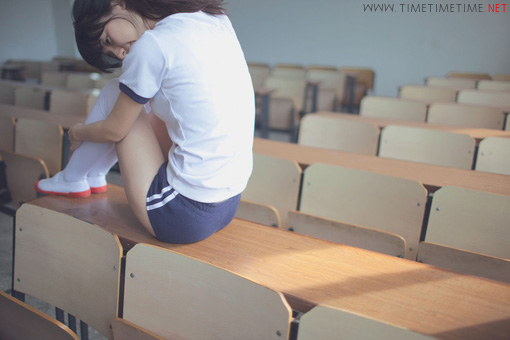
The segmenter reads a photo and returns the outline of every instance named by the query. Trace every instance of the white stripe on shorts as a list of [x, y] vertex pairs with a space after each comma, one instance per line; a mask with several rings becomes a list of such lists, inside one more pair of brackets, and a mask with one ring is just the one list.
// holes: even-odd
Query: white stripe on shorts
[[163, 200], [157, 203], [151, 205], [147, 205], [146, 207], [147, 211], [148, 211], [159, 208], [163, 206], [172, 200], [176, 197], [178, 193], [175, 190], [174, 192]]
[[171, 186], [170, 186], [168, 186], [162, 189], [160, 194], [155, 194], [149, 197], [147, 197], [146, 202], [148, 203], [156, 199], [159, 199], [164, 196], [165, 193], [173, 189], [172, 188]]

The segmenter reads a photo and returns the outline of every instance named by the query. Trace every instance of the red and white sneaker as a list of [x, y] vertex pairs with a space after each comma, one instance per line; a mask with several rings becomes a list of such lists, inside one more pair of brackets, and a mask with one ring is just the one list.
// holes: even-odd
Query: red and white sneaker
[[102, 193], [107, 191], [107, 182], [105, 176], [96, 176], [94, 177], [87, 177], [87, 181], [92, 193], [97, 194]]
[[69, 182], [64, 180], [61, 171], [54, 176], [48, 179], [39, 180], [35, 185], [35, 189], [40, 193], [44, 194], [48, 194], [61, 195], [71, 197], [82, 198], [87, 197], [91, 195], [91, 190], [87, 180], [78, 181], [74, 182]]

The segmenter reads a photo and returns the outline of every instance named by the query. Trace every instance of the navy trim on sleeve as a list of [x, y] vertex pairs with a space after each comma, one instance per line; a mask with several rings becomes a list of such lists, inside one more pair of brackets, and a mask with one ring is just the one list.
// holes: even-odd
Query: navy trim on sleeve
[[149, 98], [145, 98], [138, 95], [134, 92], [128, 87], [124, 84], [123, 83], [119, 83], [119, 89], [124, 93], [130, 97], [131, 99], [140, 104], [145, 104], [151, 99]]

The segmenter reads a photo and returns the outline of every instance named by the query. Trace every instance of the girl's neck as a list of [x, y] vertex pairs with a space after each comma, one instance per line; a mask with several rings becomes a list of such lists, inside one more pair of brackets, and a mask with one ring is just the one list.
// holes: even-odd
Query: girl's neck
[[155, 26], [160, 20], [156, 19], [146, 19], [145, 21], [144, 19], [145, 26], [146, 26], [148, 30], [152, 30]]

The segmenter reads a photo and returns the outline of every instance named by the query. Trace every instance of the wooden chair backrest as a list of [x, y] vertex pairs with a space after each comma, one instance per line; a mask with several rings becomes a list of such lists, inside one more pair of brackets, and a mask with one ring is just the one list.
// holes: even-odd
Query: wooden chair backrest
[[41, 159], [16, 153], [8, 150], [0, 150], [0, 155], [6, 166], [6, 178], [7, 184], [11, 197], [11, 204], [16, 208], [22, 203], [30, 201], [36, 198], [38, 195], [33, 185], [40, 179], [49, 177], [49, 172], [45, 163]]
[[493, 91], [473, 90], [461, 90], [458, 95], [457, 101], [458, 103], [469, 104], [497, 107], [502, 109], [509, 113], [510, 109], [510, 95], [506, 92]]
[[346, 75], [337, 69], [332, 68], [328, 69], [314, 68], [308, 68], [306, 74], [306, 79], [320, 82], [319, 87], [320, 89], [327, 88], [335, 89], [338, 94], [343, 94], [345, 84], [346, 80]]
[[14, 93], [15, 87], [12, 85], [7, 83], [1, 82], [0, 83], [0, 103], [3, 104], [14, 105], [14, 99], [15, 95]]
[[0, 149], [10, 151], [14, 151], [14, 131], [15, 121], [13, 117], [0, 116]]
[[428, 77], [426, 80], [426, 85], [434, 87], [443, 87], [457, 89], [457, 90], [464, 89], [476, 89], [477, 81], [472, 79], [458, 78], [436, 77]]
[[300, 79], [305, 79], [306, 75], [306, 69], [303, 65], [279, 63], [274, 66], [271, 70], [270, 74], [271, 76], [282, 77], [288, 77]]
[[292, 77], [277, 76], [271, 75], [264, 79], [263, 87], [269, 89], [274, 89], [275, 91], [271, 94], [271, 98], [288, 98], [292, 99], [297, 111], [300, 112], [303, 106], [305, 93], [306, 83], [305, 79], [296, 79]]
[[405, 85], [400, 88], [399, 97], [404, 99], [417, 100], [422, 101], [427, 103], [442, 102], [455, 102], [456, 100], [458, 89], [435, 87], [424, 86], [414, 85]]
[[113, 339], [110, 321], [117, 316], [118, 308], [121, 258], [123, 254], [118, 237], [101, 228], [68, 215], [24, 203], [18, 210], [16, 216], [16, 230], [14, 282], [14, 289], [32, 296], [57, 307], [83, 321], [108, 339]]
[[505, 120], [505, 113], [500, 109], [493, 107], [474, 105], [451, 103], [434, 103], [429, 106], [427, 117], [427, 122], [446, 125], [452, 125], [462, 127], [485, 128], [502, 130]]
[[488, 137], [479, 142], [477, 157], [475, 166], [475, 170], [501, 174], [510, 175], [510, 138], [496, 137]]
[[46, 122], [27, 119], [18, 119], [15, 125], [15, 143], [14, 148], [15, 152], [42, 159], [48, 168], [50, 174], [54, 175], [62, 169], [63, 130], [61, 126]]
[[398, 235], [374, 229], [341, 222], [296, 211], [291, 211], [289, 214], [289, 229], [295, 232], [330, 241], [390, 255], [404, 258], [406, 253], [406, 246], [404, 238]]
[[510, 259], [510, 230], [509, 226], [510, 216], [510, 197], [479, 191], [450, 186], [446, 186], [441, 188], [434, 193], [430, 212], [425, 241], [505, 259]]
[[510, 80], [506, 81], [499, 80], [482, 80], [477, 83], [477, 89], [484, 91], [502, 91], [509, 92], [510, 90]]
[[375, 72], [372, 68], [358, 67], [349, 67], [340, 67], [340, 71], [344, 73], [350, 73], [356, 75], [356, 84], [364, 85], [369, 91], [374, 89], [375, 76]]
[[242, 199], [272, 206], [277, 209], [281, 220], [281, 227], [286, 229], [288, 224], [287, 219], [288, 212], [297, 209], [301, 179], [301, 169], [296, 162], [254, 153], [253, 162], [253, 172], [246, 188], [241, 195]]
[[291, 310], [281, 293], [276, 292], [230, 272], [206, 263], [155, 246], [139, 243], [128, 252], [126, 263], [126, 277], [124, 301], [124, 319], [164, 338], [175, 335], [192, 339], [286, 339], [289, 333], [291, 317]]
[[425, 189], [420, 183], [405, 179], [359, 170], [323, 164], [313, 164], [305, 169], [304, 173], [301, 198], [299, 211], [308, 214], [328, 218], [350, 224], [358, 225], [399, 235], [404, 238], [407, 246], [406, 258], [415, 259], [420, 236], [427, 197], [427, 193]]
[[19, 340], [78, 340], [79, 338], [65, 325], [42, 312], [0, 290], [0, 339]]
[[[316, 99], [317, 111], [334, 111], [343, 100], [347, 84], [346, 85], [347, 79], [346, 75], [335, 68], [330, 68], [310, 67], [307, 69], [306, 76], [307, 80], [314, 82], [318, 82], [318, 96]], [[312, 96], [309, 95], [307, 106], [307, 108], [312, 108]]]
[[298, 144], [302, 145], [343, 151], [371, 155], [376, 155], [378, 149], [380, 129], [373, 124], [355, 121], [334, 117], [311, 114], [307, 114], [300, 122], [300, 126], [298, 138]]
[[61, 87], [65, 87], [66, 85], [67, 79], [67, 75], [69, 74], [62, 72], [43, 72], [41, 75], [41, 84]]
[[360, 116], [396, 119], [402, 120], [424, 122], [426, 118], [427, 106], [425, 103], [418, 101], [414, 101], [397, 98], [374, 96], [366, 96], [361, 100], [360, 107]]
[[100, 74], [96, 73], [69, 73], [67, 77], [66, 84], [66, 88], [71, 89], [91, 89], [95, 88], [96, 82], [100, 77]]
[[510, 283], [510, 260], [486, 255], [461, 249], [450, 247], [436, 243], [426, 242], [420, 242], [418, 250], [417, 261], [464, 274], [477, 276], [506, 283]]
[[44, 110], [45, 108], [46, 95], [46, 91], [42, 90], [38, 88], [24, 87], [17, 87], [15, 90], [15, 96], [14, 105], [21, 107], [24, 107], [37, 109]]
[[333, 307], [329, 307], [324, 305], [318, 305], [300, 317], [297, 340], [314, 340], [318, 339], [325, 340], [335, 340], [340, 338], [345, 339], [369, 340], [376, 339], [409, 340], [429, 340], [434, 338], [413, 331], [370, 318]]
[[265, 225], [274, 227], [279, 228], [281, 227], [280, 217], [278, 211], [272, 206], [251, 201], [241, 200], [238, 206], [235, 216], [237, 218], [243, 219]]
[[472, 137], [468, 135], [439, 130], [419, 128], [397, 125], [387, 125], [382, 129], [379, 150], [379, 156], [382, 157], [418, 162], [465, 169], [472, 169], [476, 141]]
[[41, 76], [42, 69], [40, 61], [36, 61], [26, 60], [23, 63], [24, 70], [23, 71], [23, 77], [25, 80], [30, 79], [40, 80]]
[[293, 98], [289, 97], [273, 95], [270, 99], [269, 118], [268, 125], [270, 129], [284, 130], [288, 130], [292, 131], [296, 128], [299, 123], [300, 113], [300, 109], [302, 105], [297, 106], [297, 100]]
[[176, 336], [166, 337], [166, 339], [158, 336], [157, 335], [142, 328], [137, 325], [123, 319], [119, 318], [114, 318], [111, 322], [113, 334], [115, 340], [169, 340], [179, 340], [184, 338]]
[[252, 82], [255, 88], [260, 88], [263, 84], [263, 80], [268, 76], [269, 76], [271, 70], [269, 64], [248, 63], [249, 72], [251, 76], [252, 80]]
[[478, 80], [490, 80], [491, 76], [487, 73], [468, 72], [456, 71], [452, 71], [447, 74], [447, 77], [456, 78], [460, 78]]
[[86, 117], [93, 107], [97, 99], [98, 93], [95, 92], [87, 93], [75, 90], [53, 90], [50, 96], [50, 112], [55, 114], [81, 116]]
[[40, 63], [41, 67], [41, 72], [39, 81], [41, 82], [42, 80], [42, 74], [45, 73], [54, 73], [59, 72], [60, 68], [60, 66], [58, 62], [50, 61], [46, 61], [48, 62], [42, 62]]

